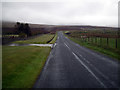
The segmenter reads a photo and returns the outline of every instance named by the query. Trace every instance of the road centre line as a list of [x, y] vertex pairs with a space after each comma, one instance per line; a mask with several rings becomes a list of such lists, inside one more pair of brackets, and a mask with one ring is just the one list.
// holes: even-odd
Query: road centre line
[[99, 74], [109, 81], [112, 85], [116, 87], [116, 84], [112, 81], [100, 71], [92, 64], [87, 60], [84, 58], [84, 60], [92, 66]]
[[70, 50], [70, 48], [68, 47], [69, 46], [64, 43], [66, 47]]
[[[116, 84], [112, 81], [105, 75], [100, 71], [93, 65], [80, 54], [79, 55], [80, 57], [84, 59], [84, 61], [88, 63], [90, 65], [102, 76], [107, 80], [114, 86], [116, 87]], [[100, 56], [92, 52], [91, 54], [93, 55]], [[81, 45], [78, 44], [74, 44], [79, 47]], [[87, 52], [89, 52], [88, 50]], [[104, 59], [106, 59], [105, 57]], [[65, 36], [65, 38], [66, 38], [66, 37]], [[75, 55], [78, 56], [76, 58], [79, 56]], [[78, 57], [78, 59], [79, 59], [79, 58]]]
[[89, 71], [87, 72], [90, 72], [101, 85], [105, 88], [107, 87], [102, 83], [104, 82], [101, 82], [99, 78], [86, 66], [79, 58], [76, 54], [72, 52], [72, 53], [79, 62]]
[[99, 74], [109, 81], [110, 81], [111, 84], [116, 87], [116, 84], [112, 81], [106, 76], [101, 72], [93, 65], [80, 54], [79, 54], [84, 60], [86, 62], [90, 64]]
[[[84, 59], [84, 61], [88, 63], [90, 65], [102, 76], [107, 80], [114, 86], [116, 87], [116, 84], [112, 81], [105, 75], [100, 71], [93, 65], [80, 54], [79, 55], [80, 57]], [[93, 55], [100, 56], [92, 52], [91, 54]], [[79, 47], [81, 45], [78, 44], [74, 44]], [[102, 58], [105, 59], [107, 58]], [[65, 36], [65, 38], [66, 38], [66, 37]], [[87, 52], [88, 52], [88, 51], [87, 50]], [[76, 58], [79, 56], [75, 55], [78, 56]], [[78, 57], [78, 59], [79, 59], [79, 58]]]

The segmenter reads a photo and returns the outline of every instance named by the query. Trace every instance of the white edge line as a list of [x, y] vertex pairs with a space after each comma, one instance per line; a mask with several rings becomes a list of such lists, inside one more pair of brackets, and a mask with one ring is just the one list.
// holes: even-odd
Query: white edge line
[[[52, 53], [52, 51], [51, 51], [46, 62], [46, 65], [45, 66], [47, 67], [50, 60], [53, 56]], [[45, 69], [46, 69], [46, 68], [45, 67]]]
[[89, 71], [87, 72], [90, 72], [96, 79], [102, 86], [106, 88], [106, 87], [95, 74], [83, 63], [76, 54], [72, 52], [72, 53], [79, 62]]
[[55, 48], [56, 44], [56, 42], [54, 45]]

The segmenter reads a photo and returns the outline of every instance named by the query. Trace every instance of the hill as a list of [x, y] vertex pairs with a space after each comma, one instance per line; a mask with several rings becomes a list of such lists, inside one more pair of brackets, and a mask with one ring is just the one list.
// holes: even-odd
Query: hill
[[[29, 23], [30, 29], [31, 27], [31, 33], [32, 31], [33, 35], [44, 33], [53, 32], [60, 31], [63, 30], [61, 31], [70, 30], [117, 30], [119, 29], [114, 27], [110, 27], [96, 26], [82, 25], [52, 25], [38, 24], [33, 24]], [[2, 30], [3, 34], [12, 34], [10, 33], [15, 34], [15, 28], [14, 27], [16, 23], [14, 22], [4, 22], [3, 20], [2, 25]]]

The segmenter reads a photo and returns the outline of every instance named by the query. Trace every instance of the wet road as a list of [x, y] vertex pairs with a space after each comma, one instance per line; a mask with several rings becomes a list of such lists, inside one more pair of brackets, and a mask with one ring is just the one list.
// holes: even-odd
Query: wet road
[[118, 88], [119, 86], [119, 77], [118, 79], [119, 74], [118, 71], [119, 67], [118, 61], [103, 55], [99, 53], [97, 53], [91, 50], [81, 46], [73, 42], [64, 36], [62, 32], [58, 32], [58, 37], [56, 43], [53, 48], [50, 54], [43, 70], [35, 84], [33, 88]]

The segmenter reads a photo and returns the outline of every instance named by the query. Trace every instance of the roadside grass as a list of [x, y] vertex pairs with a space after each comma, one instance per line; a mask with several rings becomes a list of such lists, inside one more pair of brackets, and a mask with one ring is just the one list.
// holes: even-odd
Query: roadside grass
[[[92, 39], [94, 41], [92, 42], [93, 41], [88, 41], [88, 38], [86, 39], [87, 43], [89, 43], [97, 45], [104, 47], [108, 47], [114, 49], [116, 49], [116, 39], [114, 38], [109, 38], [108, 41], [108, 46], [107, 43], [107, 38], [101, 38], [102, 42], [101, 43], [100, 38], [96, 37], [92, 38], [89, 38], [91, 40]], [[117, 41], [117, 49], [119, 49], [120, 51], [120, 38], [118, 38]]]
[[2, 35], [2, 37], [10, 37], [14, 36], [15, 37], [19, 37], [19, 35], [9, 34], [11, 35]]
[[71, 32], [69, 31], [64, 31], [65, 34]]
[[42, 35], [33, 39], [26, 40], [22, 40], [13, 42], [13, 43], [22, 44], [47, 44], [47, 42], [51, 40], [54, 36], [54, 34], [45, 34], [43, 35]]
[[57, 38], [57, 32], [51, 42], [48, 43], [50, 44], [54, 44]]
[[32, 88], [32, 87], [34, 84], [44, 65], [50, 52], [51, 48], [47, 47], [28, 46], [13, 46], [15, 47], [7, 46], [3, 46], [2, 53], [3, 53], [2, 60], [2, 87], [5, 88]]
[[[67, 35], [68, 38], [76, 43], [81, 44], [79, 45], [84, 46], [91, 49], [99, 52], [109, 56], [117, 59], [120, 60], [120, 50], [119, 49], [115, 49], [108, 47], [103, 47], [99, 45], [92, 44], [88, 42], [81, 42], [81, 40], [79, 38], [71, 37]], [[111, 46], [115, 46], [113, 44], [113, 41], [111, 41], [110, 44]]]

